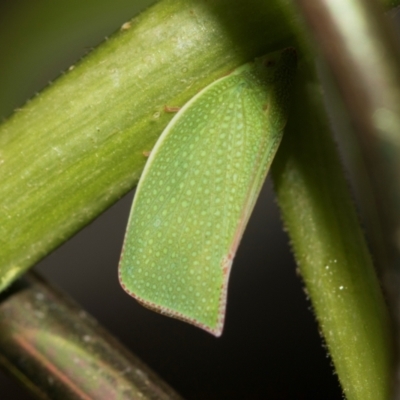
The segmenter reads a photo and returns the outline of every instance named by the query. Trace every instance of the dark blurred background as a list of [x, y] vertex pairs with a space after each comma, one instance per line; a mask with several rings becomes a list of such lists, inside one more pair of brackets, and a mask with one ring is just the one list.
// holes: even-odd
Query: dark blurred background
[[[140, 306], [120, 289], [117, 277], [118, 260], [133, 194], [129, 194], [69, 241], [34, 268], [72, 297], [104, 326], [187, 399], [342, 399], [341, 391], [302, 286], [289, 246], [287, 237], [282, 228], [270, 181], [267, 180], [236, 256], [230, 282], [226, 325], [222, 337], [218, 339], [189, 325], [154, 313]], [[152, 1], [136, 0], [15, 0], [0, 2], [0, 117], [5, 117], [100, 42]], [[24, 400], [32, 398], [14, 380], [0, 371], [0, 399]]]

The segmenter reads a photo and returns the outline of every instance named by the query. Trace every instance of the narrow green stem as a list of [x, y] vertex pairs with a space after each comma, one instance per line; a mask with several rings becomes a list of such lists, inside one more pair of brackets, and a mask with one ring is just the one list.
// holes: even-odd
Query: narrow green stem
[[373, 400], [386, 400], [390, 398], [392, 374], [392, 355], [393, 350], [387, 310], [364, 238], [346, 184], [335, 145], [330, 136], [328, 122], [322, 106], [323, 102], [320, 88], [311, 69], [303, 65], [299, 74], [293, 108], [281, 147], [273, 166], [273, 176], [279, 204], [299, 267], [345, 394], [348, 399]]

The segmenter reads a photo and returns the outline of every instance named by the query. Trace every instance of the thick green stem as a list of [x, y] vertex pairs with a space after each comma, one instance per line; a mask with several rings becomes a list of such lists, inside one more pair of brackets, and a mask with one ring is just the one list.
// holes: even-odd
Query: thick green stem
[[220, 0], [210, 3], [199, 0], [186, 1], [168, 0], [159, 3], [122, 28], [118, 33], [22, 108], [0, 127], [0, 289], [6, 287], [12, 280], [87, 224], [135, 185], [146, 159], [142, 152], [149, 151], [172, 116], [163, 110], [165, 105], [180, 106], [209, 82], [256, 56], [286, 46], [291, 33], [275, 0], [267, 4], [254, 0], [249, 2]]

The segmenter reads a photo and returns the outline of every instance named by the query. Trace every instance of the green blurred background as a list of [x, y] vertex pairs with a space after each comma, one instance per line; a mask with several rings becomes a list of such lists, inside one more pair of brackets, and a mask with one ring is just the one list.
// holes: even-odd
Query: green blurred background
[[[186, 324], [156, 314], [140, 306], [122, 291], [118, 284], [117, 268], [124, 231], [133, 194], [129, 194], [71, 240], [41, 262], [36, 268], [58, 286], [67, 292], [118, 338], [187, 399], [342, 399], [341, 393], [319, 336], [318, 329], [296, 273], [287, 238], [282, 229], [269, 180], [267, 181], [235, 260], [229, 290], [227, 321], [223, 336], [219, 339]], [[6, 117], [70, 66], [152, 1], [136, 0], [12, 0], [0, 2], [0, 117]], [[0, 391], [2, 399], [31, 399], [29, 395], [0, 370]]]

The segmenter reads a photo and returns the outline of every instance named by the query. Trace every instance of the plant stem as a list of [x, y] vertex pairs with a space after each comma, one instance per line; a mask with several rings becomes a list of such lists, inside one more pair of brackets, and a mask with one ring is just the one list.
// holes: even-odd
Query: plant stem
[[0, 261], [0, 290], [9, 285], [12, 280], [75, 233], [122, 196], [136, 184], [146, 159], [142, 152], [150, 151], [157, 138], [172, 116], [164, 111], [164, 106], [181, 106], [201, 88], [235, 67], [255, 57], [287, 45], [290, 37], [290, 30], [276, 0], [265, 5], [257, 0], [249, 2], [220, 0], [209, 3], [202, 1], [165, 0], [159, 3], [124, 26], [119, 32], [22, 108], [0, 126]]
[[[368, 233], [374, 253], [376, 263], [379, 268], [395, 325], [395, 337], [397, 339], [400, 326], [399, 312], [400, 308], [400, 206], [400, 77], [400, 60], [399, 41], [389, 20], [385, 17], [377, 0], [338, 0], [334, 2], [322, 0], [317, 3], [307, 0], [299, 0], [299, 7], [334, 76], [343, 100], [346, 105], [351, 122], [360, 146], [367, 175], [364, 184], [355, 183], [360, 196]], [[400, 342], [396, 339], [397, 351], [397, 370], [399, 370], [398, 358]], [[398, 398], [400, 392], [399, 377], [397, 379], [396, 390]]]
[[323, 102], [321, 92], [312, 69], [303, 65], [299, 74], [293, 107], [283, 141], [272, 167], [274, 183], [284, 222], [290, 236], [293, 249], [303, 278], [345, 394], [348, 399], [377, 400], [387, 400], [390, 396], [392, 375], [392, 344], [387, 310], [364, 238], [349, 194], [335, 146], [330, 135], [326, 116], [322, 107]]
[[86, 313], [64, 295], [49, 287], [47, 283], [33, 274], [27, 274], [13, 285], [0, 296], [0, 363], [4, 366], [37, 397], [44, 399], [110, 399], [177, 400], [182, 399], [153, 372], [115, 340]]

